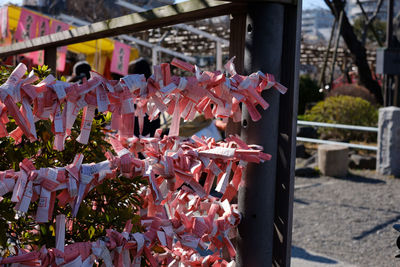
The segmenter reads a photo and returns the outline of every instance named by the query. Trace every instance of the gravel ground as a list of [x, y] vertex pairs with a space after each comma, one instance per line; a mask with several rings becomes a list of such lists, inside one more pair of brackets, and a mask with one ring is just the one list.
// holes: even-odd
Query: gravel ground
[[396, 245], [396, 239], [400, 234], [392, 228], [393, 224], [400, 222], [400, 179], [396, 179], [377, 175], [374, 171], [359, 171], [351, 170], [351, 174], [342, 179], [329, 177], [309, 178], [296, 177], [295, 188], [293, 227], [293, 239], [292, 243], [295, 249], [305, 249], [313, 251], [359, 266], [400, 266], [400, 259], [394, 258], [400, 251]]

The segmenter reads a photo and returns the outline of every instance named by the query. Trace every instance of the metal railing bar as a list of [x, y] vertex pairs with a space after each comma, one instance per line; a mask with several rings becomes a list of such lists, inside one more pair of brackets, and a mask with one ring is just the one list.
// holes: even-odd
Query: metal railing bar
[[328, 123], [316, 122], [308, 121], [304, 121], [298, 120], [297, 123], [299, 125], [307, 125], [311, 126], [324, 127], [337, 128], [353, 130], [366, 131], [374, 132], [378, 132], [378, 128], [376, 127], [359, 126], [353, 125], [338, 124]]
[[306, 142], [316, 143], [327, 144], [337, 145], [346, 146], [351, 148], [355, 148], [369, 150], [377, 151], [377, 146], [362, 145], [358, 144], [354, 144], [342, 142], [328, 140], [324, 140], [309, 138], [301, 137], [297, 137], [296, 139], [297, 141]]

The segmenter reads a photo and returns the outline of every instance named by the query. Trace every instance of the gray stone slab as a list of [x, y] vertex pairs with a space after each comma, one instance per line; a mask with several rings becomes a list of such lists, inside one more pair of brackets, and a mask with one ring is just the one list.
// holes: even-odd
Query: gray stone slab
[[400, 108], [396, 107], [387, 107], [379, 109], [378, 138], [377, 166], [377, 170], [380, 174], [400, 176]]

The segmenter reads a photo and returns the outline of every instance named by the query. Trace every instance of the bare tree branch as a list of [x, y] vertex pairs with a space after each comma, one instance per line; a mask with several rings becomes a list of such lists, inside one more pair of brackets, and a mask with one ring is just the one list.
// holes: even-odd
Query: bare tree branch
[[378, 14], [383, 3], [383, 0], [379, 0], [373, 13], [369, 18], [363, 7], [361, 2], [358, 0], [356, 0], [366, 20], [362, 33], [362, 35], [361, 42], [363, 46], [365, 45], [367, 36], [367, 31], [369, 27], [373, 33], [375, 38], [380, 46], [382, 46], [382, 44], [372, 24], [373, 20], [374, 21]]
[[336, 19], [337, 21], [339, 17], [339, 14], [336, 13], [336, 10], [333, 6], [332, 2], [329, 0], [324, 0], [324, 1], [326, 4], [331, 10], [331, 11], [335, 17]]

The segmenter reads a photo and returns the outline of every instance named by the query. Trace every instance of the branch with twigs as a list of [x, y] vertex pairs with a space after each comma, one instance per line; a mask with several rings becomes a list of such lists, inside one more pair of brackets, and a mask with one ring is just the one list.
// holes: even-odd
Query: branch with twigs
[[360, 0], [356, 0], [358, 5], [360, 8], [362, 13], [366, 20], [366, 21], [363, 28], [361, 42], [364, 46], [366, 41], [367, 35], [367, 31], [369, 27], [374, 35], [374, 36], [377, 41], [379, 46], [381, 46], [383, 45], [380, 40], [372, 24], [373, 22], [376, 18], [378, 14], [383, 3], [383, 0], [379, 0], [374, 11], [370, 17], [368, 17], [368, 16], [364, 9]]

